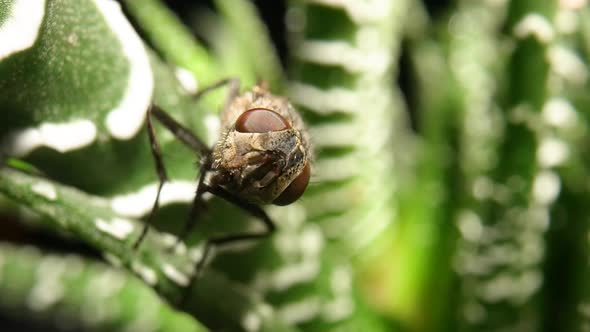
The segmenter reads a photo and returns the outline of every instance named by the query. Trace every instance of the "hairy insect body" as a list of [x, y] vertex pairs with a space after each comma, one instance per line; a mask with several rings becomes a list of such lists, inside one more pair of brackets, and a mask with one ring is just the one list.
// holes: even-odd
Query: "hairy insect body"
[[241, 96], [236, 96], [239, 89], [239, 81], [232, 79], [221, 81], [216, 84], [202, 90], [195, 97], [222, 85], [229, 84], [230, 90], [227, 102], [221, 115], [221, 121], [223, 132], [213, 149], [206, 145], [187, 128], [177, 121], [156, 105], [152, 104], [147, 113], [146, 128], [159, 181], [158, 189], [152, 209], [145, 226], [134, 245], [136, 250], [145, 237], [159, 205], [159, 199], [162, 188], [167, 179], [167, 175], [152, 119], [156, 119], [164, 126], [181, 142], [194, 151], [202, 156], [199, 179], [195, 196], [183, 231], [178, 237], [183, 240], [198, 220], [205, 206], [204, 194], [211, 193], [246, 211], [264, 224], [264, 231], [252, 231], [209, 238], [205, 243], [202, 256], [195, 268], [195, 272], [187, 283], [191, 286], [199, 272], [204, 266], [211, 248], [241, 241], [260, 239], [270, 235], [275, 231], [276, 227], [260, 204], [287, 205], [293, 203], [303, 194], [310, 180], [311, 158], [310, 141], [301, 118], [286, 99], [272, 95], [268, 90], [261, 86], [256, 86]]
[[[261, 86], [256, 86], [250, 91], [234, 99], [221, 115], [222, 134], [212, 153], [212, 168], [213, 174], [211, 181], [249, 202], [256, 204], [288, 204], [298, 198], [305, 189], [309, 178], [310, 143], [301, 118], [287, 100], [273, 95]], [[297, 195], [286, 200], [280, 199], [281, 194]]]

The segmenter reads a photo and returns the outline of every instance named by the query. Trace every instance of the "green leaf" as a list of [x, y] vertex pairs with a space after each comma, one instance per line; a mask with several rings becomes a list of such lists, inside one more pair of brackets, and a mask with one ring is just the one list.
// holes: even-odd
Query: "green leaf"
[[[0, 123], [0, 153], [23, 158], [52, 178], [96, 194], [112, 196], [136, 192], [156, 180], [147, 137], [143, 127], [146, 110], [152, 100], [207, 140], [203, 112], [195, 112], [196, 105], [172, 73], [171, 69], [146, 50], [142, 42], [125, 18], [116, 2], [108, 1], [50, 1], [44, 6], [39, 2], [41, 13], [38, 32], [30, 48], [0, 59], [0, 113], [3, 119]], [[187, 185], [193, 183], [196, 171], [193, 163], [197, 158], [178, 143], [165, 138], [159, 139], [166, 151], [165, 156], [172, 179], [184, 179]], [[0, 27], [0, 33], [8, 33], [11, 41], [23, 37], [6, 24]], [[22, 2], [15, 2], [12, 20], [30, 20], [34, 15], [19, 16], [18, 5]], [[185, 201], [193, 199], [189, 189]], [[158, 133], [164, 136], [161, 126], [157, 126]]]
[[188, 69], [197, 77], [200, 86], [206, 86], [211, 84], [218, 80], [218, 65], [205, 48], [193, 37], [189, 31], [180, 21], [170, 9], [166, 8], [159, 0], [125, 0], [125, 4], [131, 14], [138, 22], [156, 48], [163, 54], [166, 59], [178, 66]]
[[[14, 1], [9, 18], [0, 26], [0, 30], [10, 41], [31, 39], [32, 45], [25, 49], [10, 49], [12, 42], [3, 44], [5, 49], [0, 51], [0, 110], [5, 120], [0, 125], [0, 133], [19, 127], [36, 128], [37, 132], [27, 132], [29, 138], [12, 147], [12, 155], [23, 156], [37, 146], [48, 146], [59, 151], [68, 151], [86, 146], [97, 140], [100, 135], [108, 135], [118, 139], [127, 139], [135, 135], [141, 127], [145, 110], [150, 102], [153, 89], [153, 76], [143, 44], [123, 15], [117, 3], [109, 1], [69, 0], [43, 2]], [[22, 32], [15, 30], [15, 24], [26, 26], [39, 26], [38, 30], [28, 28]], [[21, 10], [24, 5], [29, 5], [26, 11]]]
[[22, 320], [42, 322], [47, 326], [60, 326], [67, 325], [73, 328], [84, 330], [117, 331], [141, 330], [160, 331], [206, 331], [205, 327], [201, 325], [188, 315], [175, 310], [160, 299], [151, 289], [121, 270], [71, 254], [61, 255], [42, 253], [37, 249], [29, 246], [16, 246], [0, 242], [0, 293], [3, 299], [0, 303], [1, 310], [13, 312]]
[[11, 9], [13, 1], [11, 0], [0, 0], [0, 26], [2, 26], [7, 18], [8, 18], [12, 8]]
[[[0, 192], [46, 218], [46, 222], [54, 229], [66, 231], [100, 251], [111, 263], [123, 266], [159, 292], [161, 296], [175, 305], [186, 296], [186, 306], [177, 309], [186, 311], [207, 322], [207, 326], [218, 326], [232, 330], [246, 328], [243, 324], [254, 324], [243, 321], [246, 316], [264, 331], [287, 331], [291, 330], [275, 316], [271, 307], [259, 299], [258, 294], [232, 282], [219, 273], [209, 269], [197, 281], [192, 289], [185, 288], [196, 263], [200, 257], [200, 246], [182, 250], [170, 250], [176, 239], [152, 230], [136, 252], [132, 247], [141, 229], [140, 223], [135, 220], [122, 218], [111, 210], [107, 201], [100, 197], [92, 196], [70, 187], [4, 167], [0, 169]], [[231, 298], [231, 306], [227, 303]]]

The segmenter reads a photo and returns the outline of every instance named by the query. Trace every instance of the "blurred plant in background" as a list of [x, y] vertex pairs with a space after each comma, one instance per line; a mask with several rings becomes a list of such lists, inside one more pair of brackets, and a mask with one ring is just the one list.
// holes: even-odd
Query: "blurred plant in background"
[[[590, 43], [590, 10], [585, 0], [459, 0], [446, 2], [398, 0], [290, 0], [283, 5], [285, 36], [287, 51], [282, 64], [256, 7], [248, 0], [215, 0], [204, 7], [187, 2], [171, 2], [176, 12], [157, 0], [0, 0], [0, 159], [7, 167], [0, 168], [0, 311], [7, 324], [18, 320], [60, 330], [156, 331], [240, 330], [255, 331], [584, 331], [590, 329], [588, 214], [584, 212], [590, 189], [588, 177], [588, 86]], [[171, 180], [164, 188], [155, 227], [137, 252], [132, 247], [154, 199], [157, 181], [144, 126], [145, 111], [152, 100], [212, 145], [220, 131], [217, 116], [225, 96], [224, 88], [196, 101], [190, 94], [226, 77], [240, 77], [244, 89], [264, 78], [275, 93], [288, 96], [305, 118], [315, 149], [312, 183], [301, 200], [291, 206], [266, 208], [280, 228], [273, 238], [220, 250], [191, 288], [187, 288], [205, 238], [258, 226], [243, 212], [215, 198], [186, 243], [175, 246], [196, 187], [198, 158], [157, 125], [157, 132]]]

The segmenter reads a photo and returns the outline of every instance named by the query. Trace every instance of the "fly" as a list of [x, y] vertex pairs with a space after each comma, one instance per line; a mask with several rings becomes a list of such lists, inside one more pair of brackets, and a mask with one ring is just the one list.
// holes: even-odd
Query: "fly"
[[197, 92], [195, 99], [209, 91], [225, 84], [229, 85], [228, 99], [220, 116], [222, 133], [216, 144], [211, 149], [187, 128], [179, 123], [158, 106], [152, 104], [147, 112], [146, 125], [152, 153], [159, 180], [157, 194], [150, 214], [139, 237], [134, 244], [135, 249], [143, 241], [159, 205], [160, 192], [168, 177], [163, 161], [160, 146], [156, 138], [152, 122], [154, 117], [179, 140], [192, 150], [201, 155], [201, 163], [196, 192], [187, 221], [178, 239], [183, 239], [196, 224], [205, 204], [204, 193], [211, 193], [239, 207], [263, 222], [265, 229], [259, 232], [250, 232], [210, 238], [205, 243], [203, 254], [191, 279], [190, 286], [206, 260], [212, 247], [241, 241], [259, 239], [274, 233], [275, 225], [260, 205], [266, 204], [287, 205], [297, 200], [304, 192], [310, 180], [311, 166], [311, 153], [310, 140], [301, 117], [287, 99], [271, 94], [263, 84], [258, 84], [243, 95], [239, 95], [239, 80], [230, 78]]

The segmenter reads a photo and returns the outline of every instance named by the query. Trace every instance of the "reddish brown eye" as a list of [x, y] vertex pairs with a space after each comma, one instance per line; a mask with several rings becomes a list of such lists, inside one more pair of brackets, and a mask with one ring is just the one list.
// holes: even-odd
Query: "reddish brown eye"
[[237, 131], [245, 133], [264, 133], [274, 131], [278, 131], [290, 128], [290, 126], [286, 120], [279, 114], [267, 109], [258, 108], [249, 110], [240, 115], [235, 124], [235, 127]]
[[284, 205], [288, 205], [299, 199], [306, 189], [310, 179], [310, 166], [308, 162], [299, 176], [293, 180], [289, 186], [273, 201], [273, 204], [282, 206]]

